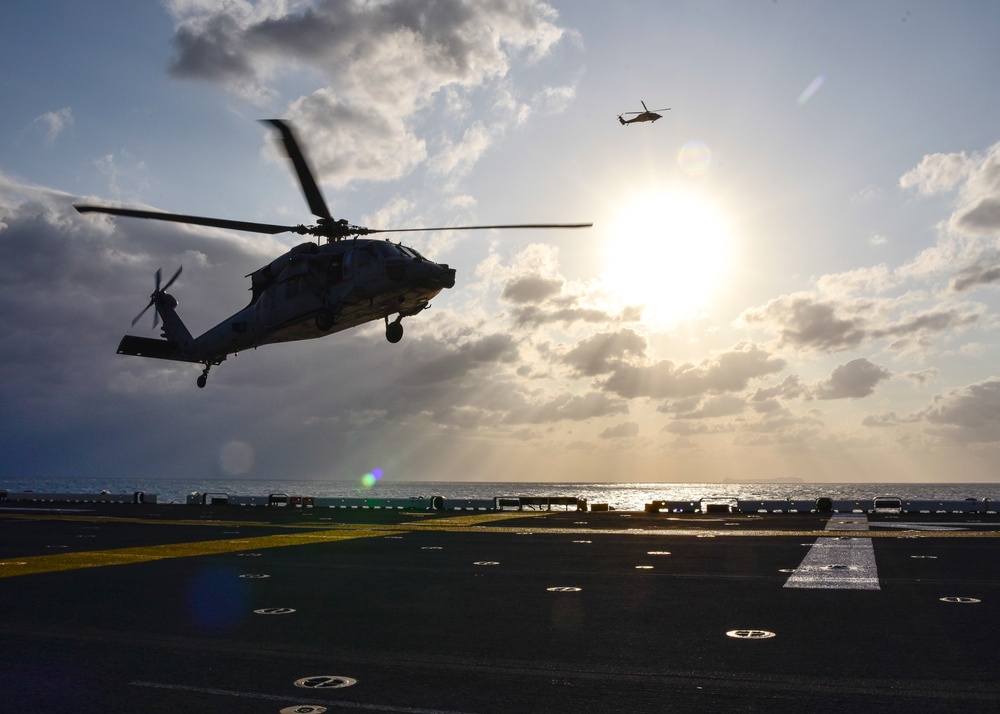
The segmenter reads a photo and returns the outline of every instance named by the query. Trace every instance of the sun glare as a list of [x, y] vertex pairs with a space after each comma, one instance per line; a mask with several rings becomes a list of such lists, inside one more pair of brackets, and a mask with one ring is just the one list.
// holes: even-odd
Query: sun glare
[[669, 324], [693, 317], [708, 305], [728, 266], [729, 248], [726, 224], [714, 205], [695, 194], [663, 190], [636, 197], [623, 206], [615, 222], [602, 278], [607, 291], [627, 305], [644, 305], [643, 321], [660, 324]]

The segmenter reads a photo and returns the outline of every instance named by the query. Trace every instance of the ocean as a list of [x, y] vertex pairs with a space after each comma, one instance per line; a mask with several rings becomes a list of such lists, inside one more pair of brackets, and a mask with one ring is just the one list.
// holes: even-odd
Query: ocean
[[400, 498], [442, 496], [447, 499], [489, 499], [507, 496], [567, 496], [584, 498], [590, 503], [605, 503], [617, 510], [642, 511], [645, 505], [655, 500], [746, 499], [764, 500], [829, 498], [833, 499], [868, 500], [883, 496], [922, 500], [963, 500], [967, 498], [1000, 500], [1000, 484], [992, 483], [606, 483], [522, 482], [396, 482], [383, 478], [376, 481], [369, 479], [370, 486], [358, 481], [215, 479], [188, 480], [184, 479], [25, 479], [0, 482], [0, 489], [12, 492], [31, 490], [44, 493], [97, 493], [104, 490], [114, 493], [131, 493], [138, 491], [157, 495], [160, 503], [185, 503], [187, 495], [193, 492], [245, 496], [258, 496], [278, 493], [301, 496], [371, 498]]

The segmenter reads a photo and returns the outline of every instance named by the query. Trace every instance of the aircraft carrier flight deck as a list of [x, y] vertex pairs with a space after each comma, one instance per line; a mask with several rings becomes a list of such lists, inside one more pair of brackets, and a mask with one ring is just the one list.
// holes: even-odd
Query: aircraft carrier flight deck
[[14, 712], [398, 712], [432, 714], [527, 712], [973, 712], [1000, 711], [997, 648], [1000, 607], [1000, 516], [985, 503], [978, 508], [907, 509], [906, 503], [838, 511], [833, 503], [796, 509], [716, 504], [693, 511], [655, 502], [643, 512], [576, 510], [557, 504], [498, 504], [492, 509], [332, 507], [292, 501], [240, 507], [233, 499], [201, 498], [190, 504], [163, 504], [137, 493], [130, 504], [81, 498], [0, 500], [0, 710]]

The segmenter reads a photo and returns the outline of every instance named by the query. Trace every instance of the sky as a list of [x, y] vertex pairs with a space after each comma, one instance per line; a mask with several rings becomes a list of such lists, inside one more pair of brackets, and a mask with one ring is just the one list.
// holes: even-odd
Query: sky
[[[389, 0], [196, 0], [6, 3], [0, 18], [0, 488], [45, 478], [359, 479], [377, 467], [389, 481], [705, 482], [798, 479], [807, 482], [995, 482], [1000, 468], [1000, 122], [998, 4], [991, 2], [798, 2], [763, 0], [668, 2]], [[457, 286], [434, 299], [430, 310], [404, 320], [404, 340], [390, 345], [379, 322], [313, 340], [244, 352], [213, 369], [206, 389], [195, 387], [200, 366], [116, 355], [122, 334], [155, 337], [149, 313], [132, 329], [129, 322], [148, 302], [156, 270], [184, 272], [170, 290], [190, 331], [201, 334], [247, 304], [250, 274], [301, 239], [78, 213], [73, 203], [95, 202], [269, 223], [311, 222], [294, 174], [261, 119], [285, 118], [295, 126], [335, 217], [374, 228], [593, 221], [591, 229], [407, 233], [404, 242], [457, 270]], [[621, 126], [617, 115], [642, 110], [642, 102], [664, 115], [657, 122]]]

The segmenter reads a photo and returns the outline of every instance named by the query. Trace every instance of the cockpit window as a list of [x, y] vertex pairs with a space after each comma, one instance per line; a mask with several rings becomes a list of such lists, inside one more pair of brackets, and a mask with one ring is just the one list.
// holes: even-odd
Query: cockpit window
[[387, 242], [376, 244], [380, 255], [384, 258], [399, 258], [399, 252], [396, 246]]
[[397, 247], [401, 253], [410, 257], [424, 259], [422, 255], [419, 252], [412, 248], [398, 243]]

